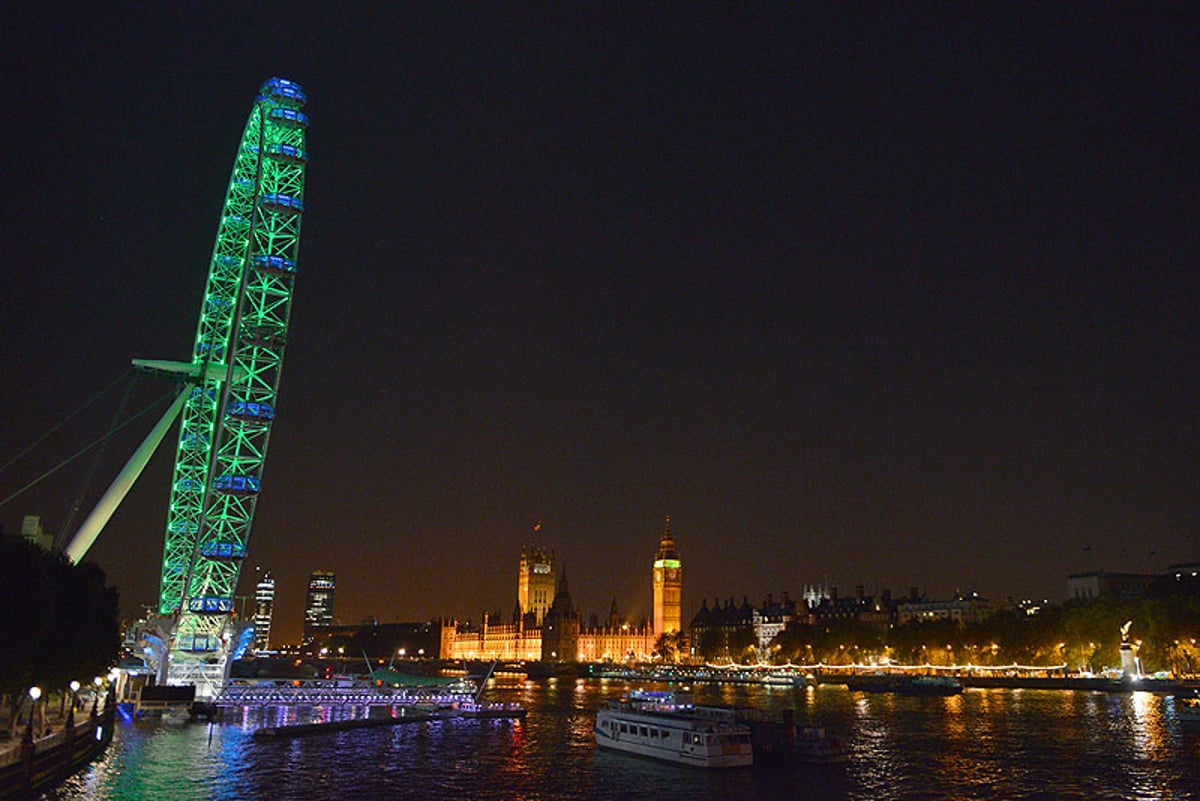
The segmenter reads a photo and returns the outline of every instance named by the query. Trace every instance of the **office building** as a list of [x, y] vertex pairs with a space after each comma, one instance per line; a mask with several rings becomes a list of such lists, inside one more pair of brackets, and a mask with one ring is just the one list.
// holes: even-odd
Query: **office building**
[[317, 570], [311, 573], [309, 577], [305, 608], [304, 633], [302, 645], [306, 646], [310, 644], [317, 633], [330, 628], [333, 624], [333, 614], [336, 580], [334, 571]]
[[268, 571], [263, 573], [256, 586], [254, 622], [255, 630], [254, 647], [256, 651], [264, 651], [270, 649], [270, 637], [275, 591], [275, 581], [271, 573]]

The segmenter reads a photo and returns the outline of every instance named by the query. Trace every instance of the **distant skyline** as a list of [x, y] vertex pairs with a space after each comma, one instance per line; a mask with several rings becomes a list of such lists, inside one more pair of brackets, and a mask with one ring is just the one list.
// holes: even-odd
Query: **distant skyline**
[[[903, 7], [559, 8], [404, 7], [339, 10], [172, 6], [141, 8], [6, 9], [7, 136], [4, 288], [0, 295], [0, 466], [119, 376], [134, 357], [184, 359], [190, 350], [222, 198], [253, 93], [273, 74], [299, 81], [311, 98], [306, 208], [282, 386], [241, 593], [252, 597], [255, 565], [275, 575], [278, 634], [298, 638], [309, 571], [336, 570], [342, 619], [420, 620], [513, 605], [518, 555], [534, 523], [568, 569], [577, 606], [603, 613], [614, 595], [631, 618], [650, 613], [650, 565], [668, 514], [684, 567], [683, 618], [705, 598], [800, 591], [807, 582], [852, 587], [1063, 599], [1067, 574], [1098, 569], [1149, 572], [1195, 559], [1200, 480], [1200, 240], [1194, 73], [1200, 9]], [[156, 600], [171, 463], [170, 446], [158, 455], [91, 552], [132, 610]], [[29, 513], [59, 530], [79, 497], [84, 515], [145, 431], [140, 420], [113, 438], [93, 467], [92, 453], [0, 510], [8, 533]], [[0, 475], [1, 499], [105, 432], [122, 403], [119, 386]], [[170, 388], [141, 377], [124, 407], [130, 414]]]

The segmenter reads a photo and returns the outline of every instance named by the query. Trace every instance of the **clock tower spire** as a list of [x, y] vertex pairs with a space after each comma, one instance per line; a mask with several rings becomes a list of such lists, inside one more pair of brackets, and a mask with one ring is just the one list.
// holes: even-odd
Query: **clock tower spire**
[[654, 635], [681, 631], [681, 605], [682, 567], [671, 531], [669, 514], [665, 521], [663, 532], [653, 566], [653, 606], [654, 610], [653, 625]]

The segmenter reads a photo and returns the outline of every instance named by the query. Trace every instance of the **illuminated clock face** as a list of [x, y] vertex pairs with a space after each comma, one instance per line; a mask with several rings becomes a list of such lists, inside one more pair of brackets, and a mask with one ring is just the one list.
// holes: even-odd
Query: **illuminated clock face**
[[668, 569], [666, 572], [666, 578], [671, 581], [678, 580], [679, 576], [679, 571], [676, 569]]

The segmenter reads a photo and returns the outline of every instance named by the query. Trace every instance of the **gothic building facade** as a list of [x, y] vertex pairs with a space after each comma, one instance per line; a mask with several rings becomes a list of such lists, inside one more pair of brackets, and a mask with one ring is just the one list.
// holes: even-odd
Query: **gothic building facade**
[[607, 619], [584, 626], [580, 610], [574, 606], [565, 569], [556, 582], [553, 552], [533, 545], [523, 548], [518, 568], [518, 601], [510, 622], [503, 622], [499, 614], [484, 614], [478, 625], [443, 622], [440, 655], [442, 659], [569, 662], [650, 661], [660, 634], [681, 631], [682, 566], [672, 537], [668, 518], [653, 564], [654, 619], [633, 623], [619, 613], [616, 600], [612, 601]]

